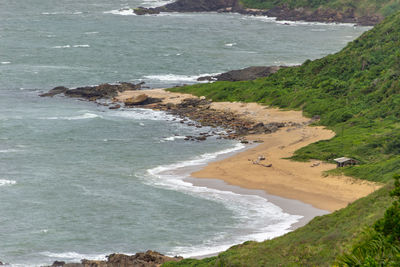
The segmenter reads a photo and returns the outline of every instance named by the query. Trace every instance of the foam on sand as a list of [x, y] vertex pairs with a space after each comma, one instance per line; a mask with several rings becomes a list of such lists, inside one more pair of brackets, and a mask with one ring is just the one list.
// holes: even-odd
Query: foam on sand
[[212, 153], [207, 153], [189, 160], [173, 164], [160, 166], [147, 170], [147, 174], [137, 174], [137, 178], [144, 177], [143, 182], [152, 186], [181, 192], [198, 197], [223, 204], [225, 207], [233, 212], [236, 225], [232, 226], [236, 229], [234, 233], [222, 233], [210, 240], [202, 240], [199, 245], [189, 246], [178, 246], [171, 249], [167, 254], [174, 255], [181, 255], [185, 257], [204, 255], [222, 251], [235, 244], [250, 240], [261, 241], [285, 234], [290, 231], [291, 226], [300, 220], [303, 217], [299, 215], [292, 215], [285, 212], [279, 207], [273, 204], [263, 197], [256, 195], [247, 195], [200, 186], [196, 186], [184, 180], [189, 177], [190, 167], [201, 166], [221, 156], [241, 150], [246, 146], [237, 142], [235, 146], [224, 150]]

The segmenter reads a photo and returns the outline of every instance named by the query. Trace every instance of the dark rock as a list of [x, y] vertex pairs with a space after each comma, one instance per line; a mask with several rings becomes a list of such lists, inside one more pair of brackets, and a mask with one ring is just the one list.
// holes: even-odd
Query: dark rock
[[154, 14], [159, 14], [160, 12], [160, 10], [155, 8], [150, 8], [138, 7], [133, 10], [136, 15]]
[[57, 87], [56, 87], [52, 89], [48, 92], [43, 94], [41, 94], [38, 96], [45, 97], [52, 97], [59, 94], [65, 93], [68, 89], [68, 88], [61, 86]]
[[121, 108], [121, 105], [120, 104], [116, 104], [118, 105], [110, 106], [109, 109], [114, 110], [112, 109], [117, 109]]
[[237, 81], [241, 81], [252, 80], [263, 77], [266, 77], [276, 72], [280, 69], [286, 67], [284, 66], [272, 66], [268, 67], [258, 66], [254, 66], [239, 70], [234, 70], [214, 76], [207, 76], [201, 77], [196, 80], [201, 81], [233, 81], [231, 82]]
[[166, 262], [173, 261], [177, 262], [183, 259], [182, 257], [170, 257], [166, 256], [154, 251], [150, 250], [144, 253], [138, 253], [134, 255], [114, 254], [108, 255], [106, 261], [88, 260], [84, 259], [79, 263], [69, 263], [62, 265], [53, 265], [49, 267], [61, 266], [66, 267], [157, 267], [161, 265]]
[[194, 138], [197, 140], [200, 141], [205, 141], [206, 140], [206, 136], [199, 136]]
[[60, 86], [55, 88], [46, 93], [39, 96], [52, 96], [63, 93], [67, 96], [71, 97], [82, 98], [92, 101], [99, 99], [106, 98], [112, 98], [118, 95], [118, 93], [128, 90], [139, 90], [144, 83], [143, 82], [138, 84], [128, 83], [122, 83], [113, 85], [111, 84], [102, 84], [97, 86], [93, 86], [81, 87], [74, 89], [69, 89], [65, 87]]
[[64, 266], [66, 263], [63, 261], [54, 261], [52, 265], [50, 266], [53, 267], [57, 267]]
[[241, 9], [241, 7], [238, 0], [177, 0], [177, 1], [160, 7], [152, 8], [145, 8], [141, 7], [134, 10], [135, 14], [139, 15], [152, 14], [157, 14], [161, 12], [204, 12], [217, 11], [229, 9], [229, 12], [233, 12], [237, 11]]

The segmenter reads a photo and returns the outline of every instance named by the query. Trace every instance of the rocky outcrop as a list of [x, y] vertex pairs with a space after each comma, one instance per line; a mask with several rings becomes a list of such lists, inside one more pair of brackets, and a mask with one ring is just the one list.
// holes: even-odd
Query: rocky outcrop
[[239, 81], [254, 80], [258, 78], [265, 77], [266, 77], [278, 71], [280, 69], [285, 67], [283, 66], [272, 66], [268, 67], [262, 66], [252, 66], [254, 67], [250, 67], [239, 70], [234, 70], [223, 73], [218, 75], [212, 76], [204, 76], [197, 79], [199, 81], [233, 81], [231, 82]]
[[160, 12], [202, 12], [219, 11], [223, 11], [229, 8], [233, 12], [241, 10], [242, 8], [238, 0], [178, 0], [178, 1], [171, 3], [161, 7], [151, 8], [146, 8], [140, 7], [133, 10], [137, 15], [152, 14], [156, 14]]
[[162, 110], [177, 117], [181, 118], [181, 123], [186, 123], [190, 126], [194, 126], [200, 128], [204, 126], [209, 126], [215, 128], [221, 127], [225, 130], [220, 132], [212, 131], [209, 133], [202, 133], [198, 136], [187, 136], [184, 140], [195, 141], [203, 141], [210, 136], [217, 135], [222, 138], [233, 139], [237, 139], [241, 140], [244, 135], [253, 134], [275, 133], [280, 128], [288, 126], [296, 126], [296, 123], [281, 123], [273, 122], [266, 124], [262, 123], [258, 123], [241, 116], [236, 113], [228, 111], [218, 110], [211, 108], [211, 102], [203, 98], [188, 98], [176, 105], [171, 103], [165, 104], [158, 104], [155, 106], [151, 106], [152, 109]]
[[380, 22], [384, 17], [372, 14], [368, 16], [357, 16], [354, 9], [349, 9], [345, 11], [340, 11], [332, 9], [326, 8], [310, 9], [304, 8], [300, 8], [292, 9], [286, 6], [278, 6], [263, 12], [263, 15], [266, 15], [270, 17], [275, 17], [279, 20], [301, 21], [318, 22], [326, 22], [331, 23], [335, 22], [348, 23], [354, 23], [360, 25], [369, 26], [374, 25]]
[[92, 101], [100, 99], [105, 99], [112, 98], [118, 95], [119, 92], [130, 90], [137, 90], [141, 89], [141, 88], [144, 83], [135, 84], [131, 83], [110, 84], [107, 83], [96, 86], [81, 87], [74, 89], [69, 89], [65, 87], [61, 86], [53, 88], [49, 92], [39, 95], [42, 97], [52, 97], [59, 94], [63, 94], [66, 96], [86, 99]]
[[81, 263], [76, 263], [54, 262], [50, 267], [157, 267], [161, 265], [166, 262], [173, 261], [177, 262], [183, 259], [182, 257], [169, 257], [154, 251], [149, 250], [144, 253], [138, 253], [134, 255], [116, 254], [112, 254], [108, 256], [106, 261], [88, 260], [82, 260]]
[[355, 11], [356, 10], [350, 8], [344, 11], [337, 10], [329, 8], [320, 8], [316, 9], [306, 8], [289, 8], [289, 6], [285, 5], [276, 6], [268, 10], [245, 8], [242, 6], [239, 0], [177, 0], [176, 2], [168, 4], [164, 6], [153, 8], [145, 8], [141, 7], [133, 10], [137, 15], [152, 14], [157, 14], [161, 12], [208, 12], [212, 11], [217, 12], [234, 12], [249, 15], [260, 15], [264, 16], [275, 17], [279, 20], [299, 21], [322, 22], [331, 22], [354, 23], [367, 26], [375, 25], [383, 19], [383, 16], [375, 14], [370, 14], [366, 16], [358, 16]]
[[152, 98], [145, 94], [140, 94], [142, 95], [137, 95], [139, 96], [129, 98], [124, 101], [125, 106], [132, 106], [145, 105], [157, 103], [161, 102], [162, 100], [158, 98]]

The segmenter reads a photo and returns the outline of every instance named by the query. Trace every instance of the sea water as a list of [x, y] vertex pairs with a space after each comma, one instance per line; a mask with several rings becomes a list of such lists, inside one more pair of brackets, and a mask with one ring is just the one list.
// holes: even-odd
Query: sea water
[[18, 266], [50, 264], [54, 260], [77, 261], [83, 258], [100, 259], [110, 253], [117, 252], [130, 254], [150, 249], [171, 255], [193, 256], [221, 251], [232, 245], [248, 240], [262, 240], [284, 234], [301, 218], [301, 214], [289, 214], [260, 196], [241, 194], [193, 185], [184, 179], [190, 175], [186, 167], [196, 167], [243, 148], [238, 142], [211, 138], [203, 142], [188, 142], [182, 138], [187, 135], [195, 135], [211, 129], [190, 127], [176, 121], [173, 117], [162, 112], [140, 109], [109, 110], [105, 107], [65, 97], [39, 98], [39, 94], [59, 85], [70, 87], [93, 85], [108, 82], [145, 82], [152, 87], [163, 87], [196, 82], [197, 77], [255, 65], [294, 65], [338, 51], [368, 28], [345, 24], [328, 24], [296, 22], [281, 23], [271, 18], [216, 13], [180, 14], [176, 13], [147, 16], [135, 16], [129, 7], [162, 5], [165, 1], [71, 0], [54, 1], [48, 0], [1, 0], [0, 5], [0, 260]]

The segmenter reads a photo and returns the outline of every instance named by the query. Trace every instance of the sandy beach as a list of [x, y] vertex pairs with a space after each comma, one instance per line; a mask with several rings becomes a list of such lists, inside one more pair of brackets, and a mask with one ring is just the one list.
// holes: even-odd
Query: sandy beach
[[[191, 174], [196, 178], [219, 179], [231, 185], [235, 185], [244, 188], [262, 190], [269, 194], [300, 201], [311, 205], [319, 209], [334, 211], [344, 207], [356, 200], [367, 195], [380, 187], [377, 183], [359, 180], [344, 176], [326, 176], [323, 172], [337, 167], [335, 165], [315, 160], [308, 162], [297, 162], [285, 159], [293, 155], [296, 150], [309, 144], [322, 140], [326, 140], [334, 137], [335, 133], [323, 127], [313, 127], [306, 125], [310, 118], [305, 118], [300, 111], [286, 111], [267, 107], [254, 103], [213, 102], [210, 107], [217, 110], [230, 111], [250, 120], [257, 122], [269, 123], [274, 122], [286, 122], [297, 123], [297, 126], [284, 127], [271, 134], [251, 134], [245, 137], [252, 141], [263, 141], [258, 145], [220, 161], [212, 162], [202, 169]], [[184, 98], [195, 97], [191, 95], [168, 92], [162, 89], [154, 89], [142, 91], [125, 91], [115, 99], [122, 102], [126, 99], [144, 93], [151, 97], [163, 99], [163, 103], [180, 103]], [[257, 161], [260, 157], [265, 159]]]

